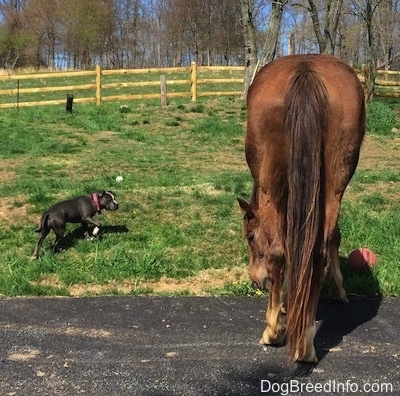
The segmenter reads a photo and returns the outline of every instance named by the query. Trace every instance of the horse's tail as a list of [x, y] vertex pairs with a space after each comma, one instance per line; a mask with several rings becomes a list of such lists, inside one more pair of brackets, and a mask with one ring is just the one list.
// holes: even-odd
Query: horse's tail
[[320, 290], [319, 280], [323, 274], [321, 266], [314, 264], [314, 256], [320, 256], [320, 240], [324, 214], [323, 199], [324, 188], [323, 184], [324, 160], [323, 145], [324, 133], [327, 124], [328, 104], [328, 98], [325, 86], [316, 73], [305, 63], [300, 65], [288, 86], [285, 96], [285, 130], [289, 135], [289, 146], [290, 154], [288, 166], [288, 191], [285, 253], [287, 265], [287, 338], [291, 358], [295, 360], [302, 360], [306, 350], [306, 344], [307, 328], [314, 319], [316, 306]]

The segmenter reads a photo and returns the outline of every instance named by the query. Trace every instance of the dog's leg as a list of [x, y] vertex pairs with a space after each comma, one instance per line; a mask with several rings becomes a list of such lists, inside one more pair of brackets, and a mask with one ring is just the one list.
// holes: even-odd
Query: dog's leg
[[53, 230], [56, 236], [56, 238], [53, 244], [53, 252], [55, 253], [60, 250], [58, 246], [59, 244], [59, 242], [63, 236], [65, 231], [65, 225], [61, 226], [56, 227], [58, 228], [53, 228]]
[[[95, 220], [92, 218], [87, 218], [83, 220], [87, 224], [91, 224], [95, 226], [89, 239], [93, 240], [97, 236], [100, 229], [100, 223]], [[89, 235], [89, 233], [86, 234]]]
[[39, 251], [41, 247], [44, 240], [49, 233], [50, 231], [50, 229], [46, 228], [41, 231], [40, 230], [40, 235], [33, 254], [32, 257], [32, 259], [37, 259], [39, 256]]
[[84, 237], [86, 238], [84, 239], [90, 240], [91, 238], [90, 232], [89, 231], [88, 224], [86, 222], [82, 221], [81, 223]]

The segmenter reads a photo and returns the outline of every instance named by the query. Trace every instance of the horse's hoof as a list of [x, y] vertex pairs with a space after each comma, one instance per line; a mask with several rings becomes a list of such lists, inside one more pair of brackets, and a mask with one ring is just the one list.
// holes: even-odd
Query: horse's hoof
[[328, 293], [328, 298], [330, 302], [334, 303], [343, 304], [349, 303], [349, 301], [346, 295], [341, 296], [335, 295], [329, 295]]
[[268, 334], [267, 330], [265, 330], [262, 335], [261, 340], [260, 338], [259, 344], [264, 345], [284, 345], [285, 337], [285, 332], [283, 331], [279, 334], [278, 334], [273, 337], [272, 337]]
[[298, 363], [307, 363], [314, 364], [318, 363], [318, 359], [316, 355], [315, 349], [309, 353], [310, 354], [305, 356], [301, 358], [300, 359], [298, 351], [297, 350], [293, 360]]

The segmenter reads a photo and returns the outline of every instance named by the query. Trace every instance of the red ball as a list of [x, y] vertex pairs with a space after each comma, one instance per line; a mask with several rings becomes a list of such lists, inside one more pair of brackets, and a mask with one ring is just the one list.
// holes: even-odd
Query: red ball
[[347, 259], [347, 263], [353, 270], [360, 271], [367, 268], [367, 267], [371, 268], [377, 264], [377, 257], [374, 252], [367, 248], [358, 248], [350, 253]]

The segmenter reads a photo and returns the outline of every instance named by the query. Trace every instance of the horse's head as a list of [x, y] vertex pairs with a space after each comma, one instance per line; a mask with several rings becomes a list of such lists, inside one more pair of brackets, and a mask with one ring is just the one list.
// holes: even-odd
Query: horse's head
[[280, 245], [276, 244], [269, 235], [264, 223], [260, 218], [258, 210], [252, 208], [250, 204], [238, 197], [239, 205], [244, 213], [243, 224], [243, 232], [248, 242], [249, 250], [249, 272], [250, 278], [254, 285], [261, 290], [267, 290], [272, 273], [276, 268], [276, 264], [282, 262], [283, 256], [283, 250]]

